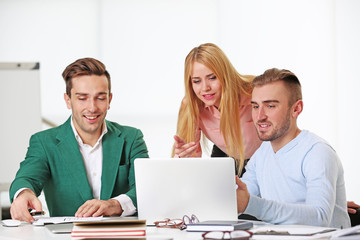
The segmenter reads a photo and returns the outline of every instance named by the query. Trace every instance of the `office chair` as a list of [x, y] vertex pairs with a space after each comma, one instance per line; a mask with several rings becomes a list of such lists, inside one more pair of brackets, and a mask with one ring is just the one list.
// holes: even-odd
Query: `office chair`
[[349, 213], [350, 221], [351, 221], [351, 225], [352, 227], [360, 224], [360, 208], [356, 208], [357, 212], [354, 214]]

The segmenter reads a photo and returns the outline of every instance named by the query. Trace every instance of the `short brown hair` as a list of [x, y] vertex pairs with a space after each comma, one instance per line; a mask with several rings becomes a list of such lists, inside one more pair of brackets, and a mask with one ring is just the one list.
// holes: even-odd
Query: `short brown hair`
[[298, 79], [295, 74], [288, 70], [284, 69], [282, 69], [272, 68], [267, 70], [261, 75], [257, 76], [254, 78], [252, 83], [253, 87], [260, 86], [274, 82], [279, 81], [283, 81], [287, 87], [289, 91], [289, 104], [291, 105], [297, 101], [302, 99], [302, 93], [300, 81]]
[[90, 75], [95, 75], [100, 76], [105, 75], [108, 81], [109, 93], [110, 95], [111, 91], [111, 82], [110, 75], [106, 69], [105, 65], [103, 63], [96, 59], [92, 58], [83, 58], [77, 60], [66, 67], [62, 74], [64, 81], [65, 79], [66, 87], [66, 94], [71, 98], [72, 80], [73, 78], [81, 76]]

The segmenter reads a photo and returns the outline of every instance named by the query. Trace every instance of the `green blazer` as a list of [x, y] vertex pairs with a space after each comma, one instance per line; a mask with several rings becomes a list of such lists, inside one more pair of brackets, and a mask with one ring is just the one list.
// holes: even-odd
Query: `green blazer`
[[[37, 133], [32, 136], [25, 160], [20, 163], [20, 167], [10, 188], [10, 200], [13, 201], [14, 194], [21, 188], [28, 188], [34, 191], [38, 197], [43, 189], [44, 190], [46, 202], [51, 216], [73, 216], [77, 210], [84, 202], [93, 198], [92, 191], [88, 182], [87, 176], [82, 156], [71, 126], [71, 116], [64, 124], [58, 127]], [[101, 180], [101, 194], [100, 199], [105, 200], [123, 194], [128, 195], [137, 207], [134, 170], [134, 160], [137, 158], [148, 158], [148, 151], [141, 131], [132, 127], [122, 126], [114, 122], [106, 121], [108, 132], [104, 135], [102, 140], [103, 148], [103, 166]]]

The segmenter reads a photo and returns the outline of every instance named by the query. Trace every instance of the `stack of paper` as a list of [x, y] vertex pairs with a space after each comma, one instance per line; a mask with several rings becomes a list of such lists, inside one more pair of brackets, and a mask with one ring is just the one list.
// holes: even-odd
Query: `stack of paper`
[[39, 216], [41, 217], [35, 217], [34, 216], [35, 220], [32, 224], [38, 226], [42, 226], [48, 224], [68, 223], [78, 222], [82, 222], [89, 221], [89, 222], [98, 221], [105, 219], [109, 219], [101, 216], [99, 217], [73, 217], [69, 216], [59, 217], [45, 217]]
[[130, 238], [145, 239], [146, 233], [146, 220], [129, 220], [125, 218], [118, 219], [104, 220], [100, 221], [88, 222], [75, 222], [71, 234], [72, 239], [97, 239], [126, 238], [126, 239]]
[[360, 225], [358, 225], [351, 228], [344, 229], [336, 231], [335, 233], [331, 235], [331, 240], [356, 240], [360, 239]]

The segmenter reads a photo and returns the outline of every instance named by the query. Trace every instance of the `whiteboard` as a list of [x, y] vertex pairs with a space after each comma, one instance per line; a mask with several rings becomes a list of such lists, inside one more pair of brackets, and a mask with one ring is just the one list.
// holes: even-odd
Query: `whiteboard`
[[8, 63], [0, 62], [0, 87], [1, 91], [0, 96], [0, 113], [1, 111], [0, 124], [0, 183], [8, 183], [12, 182], [19, 167], [19, 163], [24, 160], [31, 135], [41, 130], [41, 113], [40, 90], [40, 65], [36, 62], [17, 62]]

